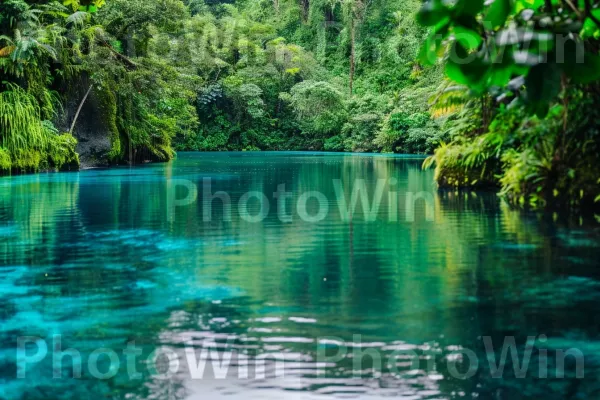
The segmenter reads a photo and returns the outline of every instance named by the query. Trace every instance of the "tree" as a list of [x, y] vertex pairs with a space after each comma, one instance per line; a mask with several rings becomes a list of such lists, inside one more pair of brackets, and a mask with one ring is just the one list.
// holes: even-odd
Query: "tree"
[[108, 33], [112, 35], [122, 43], [122, 49], [126, 56], [147, 56], [147, 45], [152, 35], [149, 30], [149, 26], [154, 26], [164, 32], [174, 32], [182, 27], [188, 13], [187, 9], [181, 0], [166, 0], [156, 1], [134, 0], [111, 0], [107, 5], [106, 9], [99, 15], [102, 24]]
[[345, 16], [350, 34], [350, 56], [349, 60], [350, 64], [349, 73], [349, 92], [352, 97], [353, 94], [353, 89], [356, 66], [356, 37], [357, 25], [359, 25], [363, 19], [365, 15], [367, 7], [367, 4], [365, 0], [344, 0], [342, 2], [345, 12]]

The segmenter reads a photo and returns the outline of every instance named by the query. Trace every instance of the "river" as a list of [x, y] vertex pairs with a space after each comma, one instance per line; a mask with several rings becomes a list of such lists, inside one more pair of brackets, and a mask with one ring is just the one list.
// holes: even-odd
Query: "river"
[[[433, 186], [433, 172], [421, 170], [421, 157], [319, 153], [182, 153], [171, 163], [63, 173], [1, 177], [0, 181], [0, 399], [288, 399], [385, 398], [420, 399], [554, 399], [597, 398], [600, 394], [600, 240], [597, 226], [587, 221], [564, 222], [555, 215], [512, 210], [492, 192], [438, 192]], [[525, 356], [530, 364], [520, 373], [511, 356], [512, 348], [521, 362]], [[355, 213], [348, 212], [353, 191], [358, 199], [364, 194], [371, 204], [357, 201]], [[508, 360], [503, 371], [495, 369], [504, 349]]]

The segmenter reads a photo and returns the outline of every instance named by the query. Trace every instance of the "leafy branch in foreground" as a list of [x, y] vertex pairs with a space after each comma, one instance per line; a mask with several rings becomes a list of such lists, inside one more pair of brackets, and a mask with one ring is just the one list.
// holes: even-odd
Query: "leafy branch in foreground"
[[543, 118], [547, 113], [551, 102], [555, 100], [566, 83], [587, 84], [600, 79], [600, 57], [597, 53], [596, 38], [600, 37], [600, 27], [598, 19], [600, 15], [600, 2], [588, 0], [579, 2], [575, 6], [572, 1], [514, 0], [494, 0], [486, 3], [482, 0], [458, 0], [453, 4], [440, 0], [427, 0], [417, 17], [420, 23], [431, 28], [431, 34], [423, 46], [420, 56], [424, 63], [434, 63], [442, 51], [448, 77], [458, 83], [466, 85], [478, 94], [489, 91], [505, 102], [512, 98], [518, 99], [532, 112]]
[[[600, 191], [596, 166], [599, 162], [600, 132], [597, 104], [600, 99], [600, 58], [598, 54], [600, 33], [600, 1], [520, 0], [458, 0], [452, 3], [441, 0], [427, 0], [418, 14], [418, 21], [432, 31], [419, 53], [422, 63], [434, 64], [441, 60], [448, 78], [469, 90], [469, 99], [458, 112], [447, 119], [452, 142], [437, 149], [424, 166], [436, 165], [436, 180], [441, 186], [462, 187], [491, 185], [500, 187], [500, 194], [512, 203], [521, 205], [577, 208], [597, 202]], [[442, 91], [437, 95], [440, 100], [454, 101], [453, 94]], [[471, 129], [472, 115], [482, 115], [475, 128]]]

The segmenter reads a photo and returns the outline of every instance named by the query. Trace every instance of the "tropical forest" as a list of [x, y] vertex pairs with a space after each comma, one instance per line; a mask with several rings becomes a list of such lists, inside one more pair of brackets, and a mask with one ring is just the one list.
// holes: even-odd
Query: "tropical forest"
[[600, 0], [0, 0], [0, 365], [0, 399], [378, 399], [592, 399], [600, 396], [600, 271]]
[[600, 199], [596, 105], [600, 67], [598, 49], [600, 8], [591, 1], [528, 1], [495, 0], [489, 4], [480, 1], [354, 0], [326, 1], [248, 0], [227, 2], [191, 0], [139, 1], [135, 0], [45, 1], [4, 0], [0, 6], [1, 132], [0, 165], [5, 173], [77, 168], [87, 166], [170, 160], [177, 151], [232, 151], [299, 150], [420, 154], [432, 154], [425, 166], [436, 167], [435, 178], [440, 186], [457, 188], [495, 187], [512, 202], [524, 206], [591, 206]]

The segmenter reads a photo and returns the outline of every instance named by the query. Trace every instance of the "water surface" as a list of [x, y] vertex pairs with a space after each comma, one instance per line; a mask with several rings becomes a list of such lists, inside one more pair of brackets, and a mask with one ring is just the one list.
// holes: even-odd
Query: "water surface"
[[[182, 153], [173, 163], [66, 173], [0, 178], [0, 399], [281, 399], [390, 398], [423, 399], [572, 399], [600, 397], [600, 284], [598, 228], [584, 221], [566, 224], [549, 215], [518, 212], [502, 204], [493, 193], [436, 192], [431, 171], [421, 171], [421, 157], [303, 153]], [[348, 221], [341, 217], [333, 182], [340, 179], [348, 195], [356, 181], [362, 179], [372, 199], [379, 179], [388, 183], [380, 208], [368, 219], [360, 212]], [[493, 379], [482, 337], [493, 339], [499, 358], [503, 339], [513, 337], [521, 357], [528, 348], [533, 350], [525, 378], [516, 378], [510, 362], [502, 379]], [[233, 356], [227, 379], [217, 379], [210, 369], [202, 379], [192, 379], [186, 367], [186, 348], [216, 350], [209, 357]], [[16, 379], [17, 337], [36, 336], [48, 341], [49, 356], [27, 367], [25, 379]], [[299, 196], [310, 191], [322, 192], [329, 203], [329, 213], [319, 222], [302, 221], [295, 206]], [[567, 360], [564, 379], [556, 378], [555, 350], [576, 347], [585, 354], [585, 378], [576, 380], [574, 362]], [[74, 348], [82, 355], [82, 377], [73, 380], [71, 358], [64, 357], [62, 370], [52, 365], [52, 338], [59, 336], [62, 349]], [[202, 184], [210, 177], [212, 192], [226, 191], [234, 204], [229, 222], [216, 199], [207, 222]], [[261, 224], [247, 220], [260, 211], [257, 202], [250, 200], [247, 212], [238, 210], [238, 199], [251, 190], [269, 196], [271, 208]], [[91, 353], [100, 347], [114, 350], [122, 360], [111, 374], [108, 357], [98, 356], [98, 370], [115, 377], [96, 380], [87, 366]], [[292, 222], [283, 222], [273, 195], [282, 183], [291, 194]], [[169, 366], [164, 355], [149, 369], [148, 357], [157, 349], [175, 355], [181, 363], [176, 373], [160, 378]], [[133, 366], [141, 375], [132, 380], [122, 351], [133, 341], [142, 351]], [[461, 375], [469, 371], [464, 349], [472, 351], [480, 367], [467, 379], [458, 379], [448, 366], [451, 362]], [[198, 200], [189, 205], [171, 206], [187, 196], [183, 179], [198, 187]], [[426, 200], [416, 200], [412, 215], [406, 209], [407, 193], [426, 195], [434, 214], [428, 216]], [[381, 368], [367, 356], [357, 370], [353, 359], [368, 348], [383, 360]], [[548, 379], [539, 376], [541, 349], [550, 355]], [[387, 192], [398, 192], [398, 214], [393, 217]], [[330, 357], [343, 348], [347, 355], [327, 362], [318, 362], [319, 353]], [[255, 379], [256, 358], [265, 360], [265, 376]], [[286, 361], [283, 378], [274, 372], [278, 361]], [[307, 212], [314, 216], [319, 211], [315, 201], [308, 201]], [[249, 380], [238, 376], [247, 364]]]

